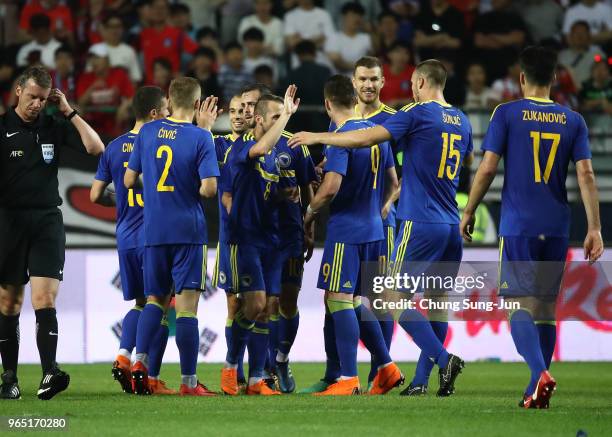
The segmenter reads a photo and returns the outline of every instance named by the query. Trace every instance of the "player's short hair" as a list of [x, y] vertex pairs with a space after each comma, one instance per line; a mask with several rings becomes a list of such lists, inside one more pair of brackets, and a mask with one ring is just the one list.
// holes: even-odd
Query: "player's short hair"
[[447, 75], [448, 73], [446, 68], [443, 63], [436, 59], [429, 59], [419, 63], [416, 67], [415, 70], [417, 73], [423, 76], [433, 85], [443, 89], [446, 83]]
[[240, 95], [250, 92], [255, 91], [259, 91], [259, 92], [261, 96], [266, 95], [270, 95], [272, 94], [272, 90], [266, 85], [261, 83], [254, 83], [244, 86], [240, 91]]
[[54, 53], [54, 57], [56, 58], [61, 54], [67, 54], [72, 57], [74, 58], [73, 51], [68, 45], [62, 45], [56, 49]]
[[144, 120], [148, 119], [151, 110], [156, 109], [161, 111], [162, 99], [164, 98], [164, 94], [161, 88], [154, 86], [144, 86], [137, 89], [132, 101], [132, 107], [136, 120]]
[[29, 23], [31, 30], [50, 29], [51, 27], [51, 22], [50, 17], [42, 13], [38, 13], [31, 16]]
[[365, 15], [365, 10], [363, 6], [358, 2], [357, 1], [353, 1], [344, 4], [341, 9], [341, 15], [344, 15], [350, 12], [363, 16]]
[[331, 102], [334, 106], [338, 106], [344, 108], [352, 108], [356, 101], [355, 92], [351, 81], [347, 76], [337, 74], [327, 80], [324, 87], [324, 95], [325, 99]]
[[199, 81], [191, 77], [179, 77], [171, 81], [169, 88], [169, 98], [172, 102], [173, 106], [185, 109], [189, 109], [193, 108], [195, 102], [201, 97], [202, 91]]
[[371, 68], [375, 68], [377, 67], [381, 69], [382, 72], [382, 64], [379, 58], [371, 56], [364, 56], [357, 60], [354, 67], [353, 74], [357, 69], [359, 67]]
[[284, 104], [284, 100], [282, 97], [272, 94], [263, 94], [258, 100], [254, 110], [254, 115], [259, 115], [265, 117], [268, 111], [269, 107], [269, 103], [274, 102], [279, 103], [282, 105]]
[[244, 32], [243, 37], [243, 41], [254, 41], [263, 42], [265, 38], [265, 36], [263, 32], [258, 28], [254, 27], [250, 27]]
[[52, 82], [51, 77], [49, 73], [44, 67], [39, 66], [27, 67], [19, 77], [17, 83], [21, 88], [24, 88], [26, 84], [30, 79], [34, 81], [34, 83], [42, 88], [46, 89], [51, 88]]
[[522, 51], [519, 57], [520, 67], [526, 78], [529, 83], [539, 86], [549, 86], [553, 81], [555, 72], [557, 65], [557, 53], [551, 49], [539, 46], [529, 46]]

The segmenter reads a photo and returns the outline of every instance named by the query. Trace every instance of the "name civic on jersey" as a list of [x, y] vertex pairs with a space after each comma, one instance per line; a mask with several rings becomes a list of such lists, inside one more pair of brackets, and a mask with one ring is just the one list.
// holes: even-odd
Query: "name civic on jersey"
[[122, 146], [122, 152], [129, 153], [133, 151], [133, 143], [123, 143]]
[[542, 112], [534, 110], [522, 110], [523, 116], [522, 121], [535, 121], [549, 123], [566, 124], [566, 113]]
[[158, 132], [158, 138], [168, 139], [172, 139], [172, 140], [176, 139], [177, 130], [176, 129], [170, 130], [162, 128], [160, 128]]

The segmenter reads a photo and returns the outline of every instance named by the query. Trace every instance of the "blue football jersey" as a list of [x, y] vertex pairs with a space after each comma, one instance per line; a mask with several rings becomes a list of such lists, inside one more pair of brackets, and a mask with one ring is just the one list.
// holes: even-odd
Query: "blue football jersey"
[[[330, 205], [330, 215], [327, 226], [327, 240], [352, 244], [360, 244], [384, 239], [383, 223], [380, 212], [385, 190], [385, 174], [387, 169], [395, 166], [389, 142], [384, 142], [367, 148], [350, 149], [332, 146], [327, 146], [325, 152], [326, 160], [324, 171], [341, 174], [343, 178], [340, 188]], [[335, 131], [342, 132], [365, 129], [375, 126], [372, 122], [361, 119], [349, 119]]]
[[204, 213], [199, 190], [202, 179], [219, 176], [214, 141], [211, 133], [194, 125], [190, 122], [168, 118], [147, 123], [143, 126], [135, 140], [134, 148], [127, 167], [143, 174], [145, 207], [144, 212], [145, 245], [150, 246], [168, 244], [207, 244], [207, 231]]
[[459, 214], [455, 198], [459, 179], [460, 168], [466, 155], [472, 152], [473, 146], [471, 125], [464, 113], [450, 105], [435, 101], [408, 104], [382, 124], [389, 132], [397, 143], [399, 149], [403, 154], [401, 192], [396, 216], [401, 220], [431, 223], [459, 224]]
[[280, 176], [274, 148], [267, 155], [254, 158], [249, 157], [249, 151], [256, 143], [252, 133], [247, 133], [238, 138], [234, 143], [228, 157], [228, 163], [231, 176], [223, 182], [224, 191], [232, 193], [232, 207], [229, 215], [228, 230], [228, 242], [232, 244], [247, 244], [262, 248], [277, 247], [279, 242], [278, 209], [277, 191]]
[[131, 130], [111, 141], [107, 146], [99, 161], [95, 179], [107, 183], [113, 183], [115, 188], [117, 221], [116, 226], [116, 237], [118, 250], [122, 250], [140, 247], [144, 246], [143, 209], [144, 204], [141, 189], [126, 189], [123, 182], [126, 167], [132, 152], [134, 140], [138, 134]]
[[[397, 112], [394, 108], [388, 106], [383, 103], [380, 106], [377, 110], [362, 118], [378, 125], [383, 124], [386, 120]], [[386, 219], [383, 219], [383, 226], [388, 227], [386, 226], [396, 227], [396, 207], [393, 203]], [[336, 130], [336, 126], [333, 120], [330, 124], [329, 130], [332, 132]], [[360, 115], [358, 111], [358, 105], [355, 105], [354, 111], [356, 116], [359, 117]], [[391, 142], [392, 151], [394, 151], [394, 144]], [[384, 203], [384, 195], [382, 200]]]
[[[291, 133], [285, 131], [275, 146], [275, 151], [280, 173], [279, 189], [288, 189], [307, 185], [317, 179], [314, 164], [308, 148], [306, 146], [291, 148], [287, 145], [287, 141], [292, 137]], [[297, 203], [289, 200], [281, 200], [278, 206], [279, 210], [279, 231], [280, 245], [284, 246], [298, 240], [303, 240], [303, 220], [302, 207], [301, 203]]]
[[570, 210], [567, 199], [566, 182], [569, 162], [591, 158], [586, 123], [581, 115], [565, 107], [545, 99], [526, 98], [498, 106], [492, 115], [489, 127], [482, 144], [482, 150], [493, 152], [503, 157], [505, 174], [502, 195], [501, 220], [499, 234], [503, 236], [550, 236], [565, 237], [569, 236]]
[[229, 166], [226, 166], [233, 143], [235, 140], [231, 134], [223, 136], [215, 136], [214, 139], [218, 164], [220, 171], [220, 175], [218, 185], [218, 189], [219, 223], [219, 241], [227, 244], [227, 229], [229, 216], [225, 207], [223, 206], [221, 201], [223, 193], [230, 180], [231, 176]]

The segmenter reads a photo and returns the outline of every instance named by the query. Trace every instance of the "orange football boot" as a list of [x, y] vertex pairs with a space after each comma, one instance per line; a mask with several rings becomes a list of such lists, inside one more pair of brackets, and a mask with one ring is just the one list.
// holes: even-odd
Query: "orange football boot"
[[216, 396], [217, 394], [209, 389], [198, 381], [198, 382], [195, 388], [189, 388], [186, 384], [181, 384], [179, 394], [182, 396]]
[[121, 386], [122, 390], [126, 393], [133, 393], [132, 378], [130, 369], [131, 363], [129, 359], [119, 354], [113, 364], [112, 371], [113, 378], [118, 381]]
[[347, 379], [342, 379], [328, 386], [326, 390], [317, 393], [313, 393], [314, 396], [335, 396], [358, 395], [360, 392], [360, 387], [359, 378], [357, 376]]
[[248, 395], [261, 395], [263, 396], [278, 395], [282, 394], [279, 391], [271, 389], [266, 383], [263, 379], [255, 384], [247, 386], [246, 393]]
[[556, 382], [548, 370], [544, 370], [540, 375], [535, 391], [531, 396], [531, 402], [525, 403], [524, 408], [533, 408], [532, 404], [539, 409], [548, 409], [550, 399], [556, 389]]
[[221, 389], [222, 393], [229, 395], [237, 395], [239, 392], [239, 388], [237, 378], [237, 368], [223, 368], [221, 372]]
[[174, 395], [178, 394], [178, 392], [167, 387], [165, 381], [158, 379], [153, 379], [149, 378], [149, 388], [152, 395]]
[[398, 366], [394, 363], [390, 363], [390, 364], [378, 370], [376, 375], [373, 381], [372, 386], [369, 392], [370, 395], [383, 395], [398, 386], [403, 384], [405, 379], [404, 376]]

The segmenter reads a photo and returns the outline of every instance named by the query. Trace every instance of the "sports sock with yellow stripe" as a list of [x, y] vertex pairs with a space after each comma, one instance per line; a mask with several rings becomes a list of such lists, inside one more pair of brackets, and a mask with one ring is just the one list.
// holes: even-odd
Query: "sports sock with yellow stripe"
[[196, 374], [197, 361], [199, 342], [198, 320], [196, 314], [185, 312], [178, 312], [176, 322], [176, 343], [179, 350], [181, 375], [188, 376], [192, 376]]
[[136, 305], [127, 312], [123, 319], [121, 329], [120, 349], [127, 351], [130, 355], [136, 344], [136, 339], [138, 322], [143, 309], [143, 307]]
[[164, 353], [167, 345], [169, 334], [168, 322], [166, 316], [164, 316], [160, 325], [150, 346], [149, 359], [149, 377], [158, 377], [159, 375]]
[[436, 335], [428, 319], [415, 309], [408, 309], [401, 313], [399, 320], [400, 326], [411, 336], [413, 340], [425, 355], [434, 361], [440, 368], [444, 368], [448, 363], [448, 353]]
[[249, 339], [248, 349], [249, 353], [249, 384], [257, 382], [263, 377], [265, 363], [268, 356], [268, 349], [269, 331], [268, 322], [262, 322], [256, 321]]
[[334, 323], [336, 346], [340, 363], [341, 372], [341, 376], [346, 377], [352, 377], [357, 376], [357, 350], [359, 338], [359, 325], [352, 301], [344, 301], [328, 299], [327, 303]]
[[[144, 362], [148, 360], [148, 356], [151, 343], [160, 326], [164, 311], [163, 307], [159, 304], [154, 302], [148, 302], [144, 307], [138, 321], [136, 340], [136, 349], [137, 357], [141, 357], [145, 356]], [[147, 365], [147, 362], [142, 363]]]

